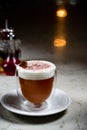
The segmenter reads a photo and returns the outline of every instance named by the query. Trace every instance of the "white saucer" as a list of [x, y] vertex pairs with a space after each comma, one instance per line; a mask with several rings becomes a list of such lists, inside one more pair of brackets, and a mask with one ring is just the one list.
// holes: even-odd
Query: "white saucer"
[[20, 103], [20, 102], [17, 95], [16, 90], [12, 91], [8, 93], [7, 93], [1, 97], [1, 103], [3, 107], [12, 112], [17, 114], [29, 116], [45, 116], [55, 114], [63, 111], [67, 109], [71, 103], [71, 99], [64, 91], [57, 89], [55, 89], [54, 96], [52, 96], [47, 100], [48, 106], [46, 109], [39, 111], [32, 111], [30, 110], [28, 111], [24, 109], [19, 105]]

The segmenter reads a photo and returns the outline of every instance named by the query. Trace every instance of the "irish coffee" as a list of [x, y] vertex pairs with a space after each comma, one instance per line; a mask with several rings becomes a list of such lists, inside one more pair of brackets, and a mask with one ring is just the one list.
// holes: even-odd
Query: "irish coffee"
[[18, 73], [20, 84], [21, 90], [24, 97], [31, 102], [35, 104], [39, 104], [45, 101], [50, 95], [52, 90], [55, 73], [56, 67], [53, 63], [47, 61], [39, 60], [32, 60], [30, 61], [24, 61], [20, 63], [21, 64], [17, 66]]

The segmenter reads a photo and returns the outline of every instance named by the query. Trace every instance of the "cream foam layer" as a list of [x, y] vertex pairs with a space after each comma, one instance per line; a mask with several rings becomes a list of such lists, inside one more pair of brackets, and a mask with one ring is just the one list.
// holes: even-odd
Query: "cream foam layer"
[[[38, 62], [38, 66], [40, 63], [40, 67], [42, 63], [42, 69], [41, 67], [37, 69], [34, 68], [33, 70], [32, 67], [26, 68], [20, 67], [22, 66], [17, 65], [18, 75], [20, 77], [24, 79], [37, 80], [42, 80], [50, 78], [54, 76], [55, 74], [56, 66], [52, 63], [47, 61], [35, 60], [30, 60], [32, 61], [27, 61], [27, 65], [33, 66], [31, 65], [34, 63], [36, 63], [37, 64]], [[45, 66], [46, 67], [43, 67], [43, 63]]]

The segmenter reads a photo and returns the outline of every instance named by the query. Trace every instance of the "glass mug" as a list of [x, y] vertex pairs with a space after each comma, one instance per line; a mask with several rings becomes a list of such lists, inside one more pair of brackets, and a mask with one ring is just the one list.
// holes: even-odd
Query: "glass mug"
[[56, 68], [55, 64], [52, 63], [48, 61], [40, 60], [32, 60], [28, 61], [29, 60], [25, 61], [20, 61], [22, 62], [18, 65], [17, 66], [17, 75], [18, 79], [19, 87], [17, 90], [17, 93], [21, 102], [20, 103], [23, 108], [24, 105], [24, 109], [29, 110], [29, 109], [34, 110], [41, 110], [47, 107], [48, 104], [47, 104], [46, 100], [49, 98], [54, 87], [53, 87], [55, 76]]

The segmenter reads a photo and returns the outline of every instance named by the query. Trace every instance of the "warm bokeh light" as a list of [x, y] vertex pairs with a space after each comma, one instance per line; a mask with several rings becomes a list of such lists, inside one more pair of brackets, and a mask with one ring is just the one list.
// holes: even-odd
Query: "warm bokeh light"
[[54, 43], [54, 46], [57, 47], [62, 47], [66, 46], [66, 40], [64, 39], [60, 39], [56, 38], [53, 43]]
[[57, 17], [66, 17], [67, 16], [67, 12], [66, 9], [59, 9], [59, 11], [58, 9], [56, 13]]

